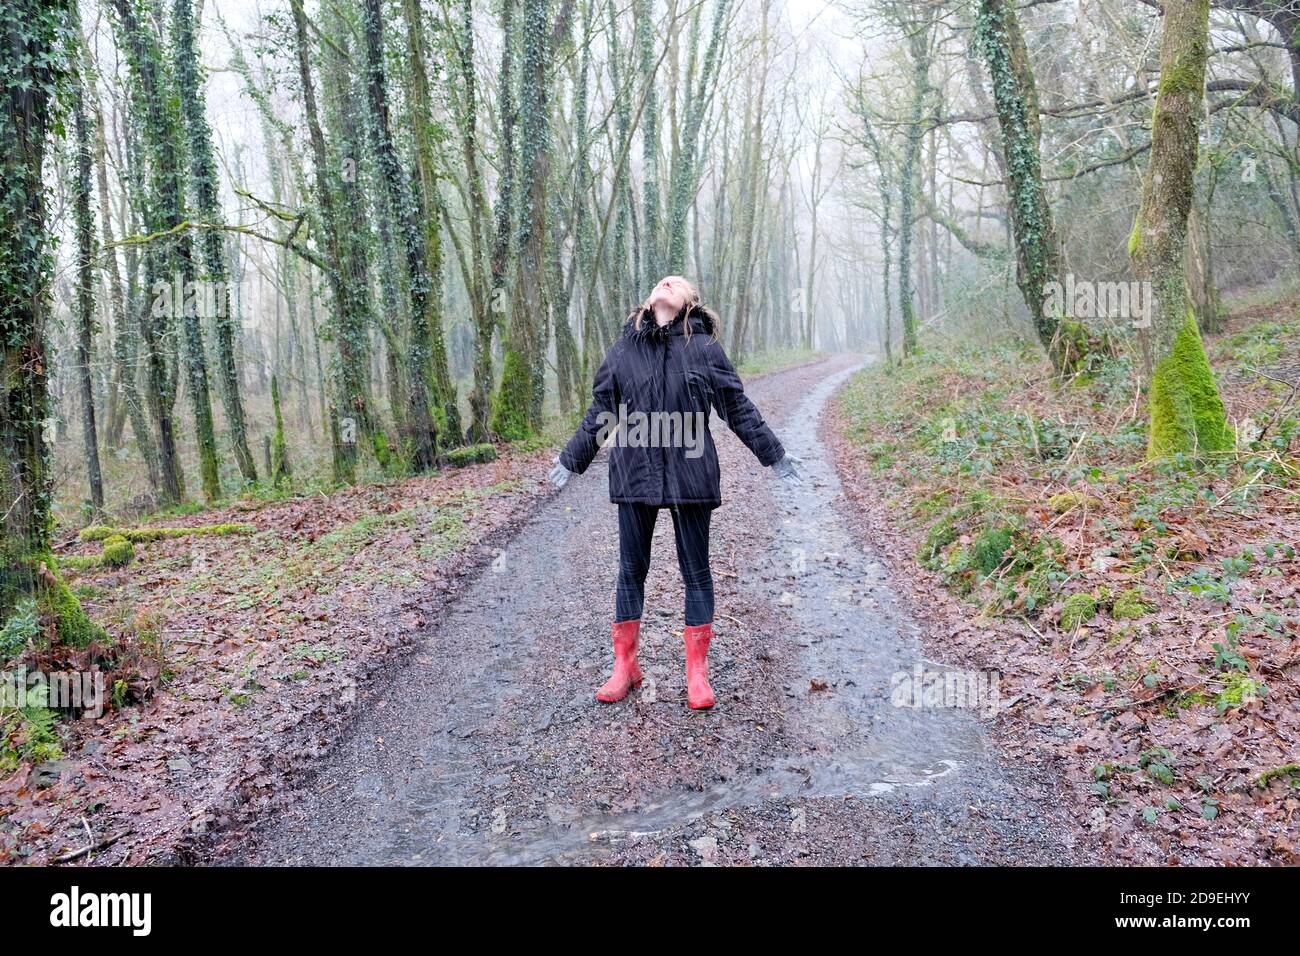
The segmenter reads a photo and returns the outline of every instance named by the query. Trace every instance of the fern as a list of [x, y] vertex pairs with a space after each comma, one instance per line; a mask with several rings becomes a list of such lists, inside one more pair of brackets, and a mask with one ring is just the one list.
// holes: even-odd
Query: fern
[[8, 660], [20, 654], [30, 641], [40, 634], [40, 630], [36, 602], [31, 597], [20, 600], [11, 615], [0, 630], [0, 662]]

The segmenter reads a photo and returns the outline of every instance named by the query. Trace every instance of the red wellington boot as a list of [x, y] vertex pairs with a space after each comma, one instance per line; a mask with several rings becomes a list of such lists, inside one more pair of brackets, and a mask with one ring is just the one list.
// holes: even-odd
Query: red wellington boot
[[712, 623], [695, 626], [686, 626], [684, 634], [686, 653], [686, 664], [688, 703], [691, 709], [704, 709], [711, 708], [715, 702], [714, 694], [708, 680], [708, 667], [707, 654], [712, 635]]
[[613, 623], [612, 636], [615, 661], [612, 676], [596, 693], [597, 700], [604, 702], [617, 702], [626, 697], [630, 690], [641, 685], [643, 678], [637, 659], [640, 619]]

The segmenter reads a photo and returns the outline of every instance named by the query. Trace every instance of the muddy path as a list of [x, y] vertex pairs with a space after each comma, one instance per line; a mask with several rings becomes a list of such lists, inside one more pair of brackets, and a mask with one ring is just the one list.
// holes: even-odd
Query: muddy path
[[806, 460], [803, 488], [787, 490], [719, 423], [714, 426], [723, 467], [723, 506], [715, 514], [713, 548], [717, 610], [711, 677], [719, 704], [708, 713], [685, 707], [680, 590], [670, 524], [664, 515], [656, 532], [641, 643], [645, 685], [620, 704], [599, 706], [592, 698], [610, 663], [609, 628], [617, 553], [615, 510], [607, 499], [606, 455], [543, 507], [452, 606], [418, 638], [410, 662], [361, 697], [361, 715], [302, 786], [251, 831], [227, 834], [215, 862], [278, 864], [815, 863], [942, 864], [1080, 862], [1080, 850], [1058, 803], [1054, 781], [1000, 763], [986, 721], [977, 709], [895, 706], [896, 674], [940, 667], [928, 660], [883, 567], [852, 534], [829, 451], [818, 437], [822, 408], [857, 363], [842, 357], [770, 375], [753, 383], [749, 392], [791, 451]]

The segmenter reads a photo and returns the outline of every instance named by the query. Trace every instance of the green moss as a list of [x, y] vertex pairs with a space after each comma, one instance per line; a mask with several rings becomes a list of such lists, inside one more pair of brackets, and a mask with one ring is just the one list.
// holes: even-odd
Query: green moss
[[[1189, 93], [1199, 96], [1204, 77], [1204, 60], [1193, 56], [1160, 73], [1158, 85], [1158, 96], [1175, 93]], [[1156, 107], [1158, 111], [1160, 106], [1158, 97]]]
[[1148, 458], [1164, 458], [1179, 454], [1199, 454], [1231, 450], [1235, 441], [1227, 423], [1224, 407], [1208, 362], [1193, 312], [1189, 308], [1169, 354], [1158, 363], [1153, 374], [1149, 399], [1150, 417]]
[[506, 441], [516, 441], [528, 437], [533, 431], [529, 418], [529, 409], [532, 392], [532, 375], [525, 356], [517, 350], [508, 348], [505, 353], [501, 383], [491, 422], [492, 431]]
[[1130, 258], [1135, 257], [1139, 249], [1141, 242], [1141, 222], [1140, 216], [1135, 218], [1128, 240], [1127, 249]]
[[1263, 683], [1252, 678], [1242, 671], [1234, 671], [1225, 678], [1224, 687], [1216, 697], [1216, 708], [1220, 714], [1232, 709], [1238, 708], [1250, 701], [1264, 697], [1268, 689]]
[[1120, 592], [1112, 601], [1110, 613], [1112, 618], [1116, 620], [1123, 620], [1141, 617], [1152, 612], [1153, 608], [1142, 600], [1142, 593], [1140, 589], [1132, 588]]
[[193, 536], [220, 536], [250, 533], [256, 530], [251, 524], [224, 523], [215, 525], [187, 527], [152, 527], [118, 528], [103, 526], [92, 526], [82, 530], [79, 537], [84, 541], [105, 540], [114, 536], [119, 536], [131, 542], [141, 543], [170, 538]]
[[290, 479], [291, 470], [288, 457], [277, 377], [273, 375], [271, 381], [271, 392], [274, 420], [274, 428], [271, 443], [271, 477], [273, 486], [278, 489], [287, 485]]
[[1300, 782], [1300, 763], [1290, 763], [1285, 765], [1269, 770], [1260, 775], [1257, 781], [1257, 786], [1262, 789], [1268, 787], [1272, 780], [1286, 778], [1288, 783], [1293, 786]]
[[134, 557], [134, 547], [131, 541], [120, 535], [113, 535], [105, 540], [100, 560], [104, 567], [122, 567], [128, 564]]
[[1047, 504], [1056, 514], [1063, 514], [1077, 507], [1083, 506], [1092, 509], [1100, 508], [1102, 503], [1099, 499], [1076, 491], [1065, 491], [1052, 496], [1048, 499]]
[[447, 464], [451, 467], [456, 468], [478, 463], [488, 462], [496, 459], [496, 452], [494, 446], [489, 443], [479, 444], [451, 450], [446, 454]]
[[100, 567], [102, 555], [98, 554], [91, 555], [72, 555], [61, 557], [59, 561], [60, 568], [66, 571], [79, 571], [88, 570]]
[[377, 462], [386, 474], [393, 473], [396, 456], [387, 436], [377, 430], [371, 437], [372, 449]]
[[1088, 593], [1080, 593], [1069, 596], [1064, 603], [1060, 615], [1060, 623], [1062, 628], [1068, 631], [1073, 631], [1096, 616], [1097, 610], [1097, 602], [1094, 596]]
[[44, 566], [44, 572], [36, 575], [36, 599], [38, 611], [42, 617], [50, 619], [54, 625], [59, 641], [73, 646], [80, 647], [106, 638], [105, 632], [86, 615], [78, 599], [70, 590], [59, 573], [52, 554], [47, 553], [33, 560], [34, 567]]

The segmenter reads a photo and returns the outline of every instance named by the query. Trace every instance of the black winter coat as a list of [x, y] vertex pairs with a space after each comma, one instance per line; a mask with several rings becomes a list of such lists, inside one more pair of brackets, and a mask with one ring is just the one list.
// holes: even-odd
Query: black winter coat
[[[719, 465], [708, 423], [713, 408], [765, 467], [784, 457], [783, 447], [744, 392], [742, 382], [714, 334], [716, 326], [712, 313], [699, 305], [664, 328], [657, 325], [650, 309], [641, 312], [641, 329], [636, 329], [636, 313], [626, 322], [621, 337], [610, 349], [595, 378], [592, 403], [578, 429], [560, 456], [560, 464], [579, 475], [589, 467], [604, 437], [614, 436], [609, 468], [610, 496], [612, 502], [654, 505], [703, 504], [714, 508], [721, 504]], [[637, 422], [657, 412], [680, 413], [674, 416], [659, 416], [658, 441], [653, 424], [637, 436]], [[685, 323], [690, 321], [692, 334], [685, 335]], [[609, 427], [615, 421], [624, 421], [622, 428]]]

